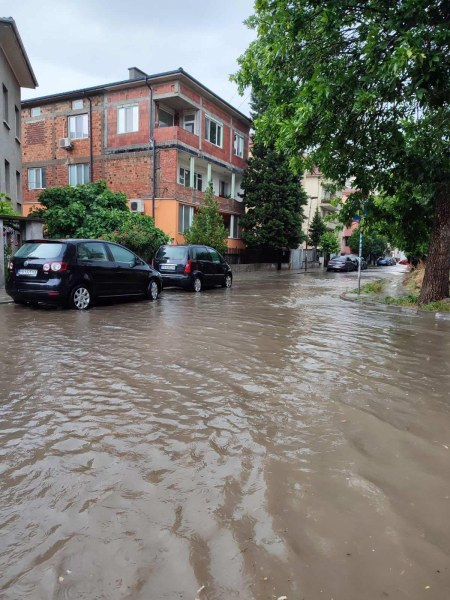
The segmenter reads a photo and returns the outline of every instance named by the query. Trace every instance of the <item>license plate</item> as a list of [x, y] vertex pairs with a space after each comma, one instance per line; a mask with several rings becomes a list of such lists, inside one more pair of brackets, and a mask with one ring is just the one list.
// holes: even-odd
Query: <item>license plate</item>
[[161, 264], [160, 267], [161, 270], [170, 271], [175, 271], [176, 267], [176, 265], [172, 264]]
[[37, 270], [33, 269], [20, 269], [17, 271], [17, 275], [21, 276], [25, 276], [36, 277], [37, 275]]

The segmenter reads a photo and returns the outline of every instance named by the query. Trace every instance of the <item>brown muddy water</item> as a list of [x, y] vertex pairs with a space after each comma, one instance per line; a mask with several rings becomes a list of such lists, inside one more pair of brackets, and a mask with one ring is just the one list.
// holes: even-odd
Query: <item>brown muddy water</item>
[[0, 599], [5, 600], [185, 600], [280, 599], [297, 600], [450, 599], [450, 321], [391, 312], [341, 301], [338, 292], [352, 285], [353, 275], [308, 273], [237, 282], [231, 290], [211, 290], [197, 295], [168, 289], [157, 303], [141, 302], [102, 306], [86, 312], [23, 308], [15, 305], [0, 305]]

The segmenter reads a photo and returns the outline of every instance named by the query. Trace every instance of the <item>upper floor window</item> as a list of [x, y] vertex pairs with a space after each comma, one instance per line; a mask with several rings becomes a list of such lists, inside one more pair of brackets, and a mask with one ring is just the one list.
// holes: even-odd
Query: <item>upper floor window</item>
[[128, 106], [119, 107], [117, 113], [118, 113], [117, 126], [117, 133], [122, 134], [122, 133], [137, 132], [139, 129], [139, 109], [138, 105], [132, 105]]
[[226, 181], [220, 180], [219, 183], [219, 196], [222, 197], [229, 197], [228, 184]]
[[15, 135], [18, 140], [20, 140], [21, 132], [21, 121], [19, 108], [15, 105]]
[[206, 140], [219, 147], [222, 147], [223, 129], [223, 125], [209, 117], [206, 117], [206, 130], [205, 134]]
[[79, 164], [75, 164], [69, 165], [69, 185], [74, 186], [87, 183], [89, 182], [89, 163], [81, 163]]
[[72, 110], [79, 110], [83, 109], [83, 99], [80, 99], [72, 101]]
[[239, 157], [243, 158], [244, 154], [244, 136], [235, 132], [234, 135], [234, 154]]
[[3, 96], [3, 119], [7, 124], [9, 121], [9, 107], [8, 90], [4, 84], [2, 84]]
[[159, 127], [170, 127], [174, 126], [174, 114], [171, 112], [165, 109], [161, 108], [159, 108]]
[[[181, 168], [179, 170], [179, 183], [186, 187], [190, 187], [190, 170]], [[202, 174], [198, 173], [194, 173], [194, 188], [198, 190], [198, 191], [202, 191]]]
[[195, 111], [186, 111], [183, 116], [183, 128], [188, 131], [192, 133], [196, 133], [196, 115]]
[[28, 190], [39, 189], [45, 189], [46, 185], [45, 176], [45, 169], [41, 167], [35, 168], [28, 168]]
[[39, 107], [35, 107], [31, 108], [30, 115], [32, 117], [36, 117], [41, 115], [41, 107], [37, 106]]
[[82, 114], [80, 115], [72, 116], [68, 117], [68, 130], [70, 139], [78, 139], [87, 138], [89, 135], [88, 114]]

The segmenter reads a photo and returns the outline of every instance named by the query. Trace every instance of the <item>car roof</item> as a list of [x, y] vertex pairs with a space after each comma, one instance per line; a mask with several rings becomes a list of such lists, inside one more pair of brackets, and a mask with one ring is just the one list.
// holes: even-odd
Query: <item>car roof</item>
[[25, 240], [24, 243], [69, 243], [74, 244], [90, 242], [97, 242], [102, 243], [106, 242], [109, 243], [115, 243], [108, 240], [95, 239], [81, 238], [69, 238], [57, 239], [49, 238], [47, 239], [33, 239]]

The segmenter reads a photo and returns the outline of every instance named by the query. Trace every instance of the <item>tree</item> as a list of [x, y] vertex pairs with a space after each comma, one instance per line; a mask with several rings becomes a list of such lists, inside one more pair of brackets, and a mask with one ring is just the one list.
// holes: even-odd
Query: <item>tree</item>
[[334, 232], [326, 232], [322, 234], [319, 243], [319, 248], [326, 254], [336, 254], [340, 249], [340, 245], [339, 240]]
[[126, 194], [109, 191], [104, 180], [83, 185], [48, 188], [39, 196], [40, 207], [31, 212], [30, 216], [46, 218], [46, 234], [52, 238], [102, 238], [122, 243], [146, 260], [150, 260], [159, 246], [169, 240], [168, 236], [161, 230], [155, 227], [153, 217], [130, 213], [128, 208]]
[[227, 243], [228, 233], [222, 217], [219, 212], [219, 205], [214, 196], [212, 182], [209, 183], [204, 195], [204, 202], [198, 209], [194, 215], [191, 227], [184, 231], [184, 235], [185, 241], [189, 244], [201, 244], [213, 247], [220, 253], [223, 254], [227, 251]]
[[8, 195], [4, 193], [0, 193], [0, 215], [11, 216], [20, 216], [20, 214], [13, 209], [12, 206], [12, 200]]
[[315, 213], [308, 232], [309, 238], [308, 243], [312, 246], [317, 249], [320, 242], [321, 237], [326, 231], [326, 226], [324, 221], [320, 214], [319, 210], [317, 208]]
[[[388, 247], [388, 242], [386, 237], [368, 233], [363, 233], [362, 255], [368, 260], [370, 258], [375, 259], [378, 257], [385, 255]], [[352, 233], [348, 240], [347, 246], [348, 245], [353, 253], [359, 254], [359, 243], [360, 229], [356, 228]]]
[[276, 249], [289, 248], [296, 248], [306, 238], [302, 232], [302, 223], [304, 219], [303, 207], [307, 202], [307, 196], [301, 186], [298, 178], [292, 170], [287, 156], [270, 145], [263, 144], [255, 137], [252, 153], [245, 171], [241, 185], [243, 192], [243, 200], [246, 212], [241, 218], [242, 236], [244, 243], [251, 247], [265, 246]]
[[[351, 198], [352, 210], [361, 214], [364, 203], [369, 221], [374, 189], [383, 200], [394, 196], [403, 215], [415, 207], [408, 202], [413, 195], [433, 216], [426, 270], [419, 302], [423, 303], [443, 298], [449, 294], [450, 200], [450, 53], [450, 29], [448, 25], [448, 3], [418, 0], [323, 0], [320, 4], [313, 0], [292, 3], [288, 0], [256, 0], [256, 14], [248, 20], [249, 26], [257, 29], [258, 36], [239, 60], [241, 70], [234, 76], [241, 90], [255, 81], [266, 85], [268, 106], [255, 125], [267, 140], [277, 139], [277, 147], [290, 155], [293, 162], [307, 168], [318, 166], [327, 178], [342, 186], [347, 178], [354, 177], [353, 186], [360, 191]], [[419, 211], [418, 221], [424, 212]]]

